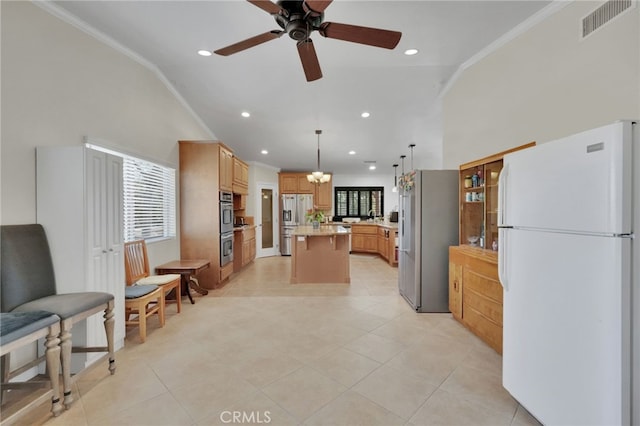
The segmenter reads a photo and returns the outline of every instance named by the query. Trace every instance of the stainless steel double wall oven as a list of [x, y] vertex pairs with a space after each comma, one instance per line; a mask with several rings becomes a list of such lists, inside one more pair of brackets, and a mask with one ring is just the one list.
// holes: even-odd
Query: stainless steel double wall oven
[[229, 192], [220, 192], [219, 208], [220, 210], [220, 266], [224, 266], [233, 261], [233, 224], [234, 220], [233, 215], [233, 194]]

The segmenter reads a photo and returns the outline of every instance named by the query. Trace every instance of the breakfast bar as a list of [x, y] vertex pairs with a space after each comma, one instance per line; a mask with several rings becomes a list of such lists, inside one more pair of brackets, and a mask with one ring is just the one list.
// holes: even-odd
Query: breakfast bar
[[291, 283], [350, 283], [349, 252], [349, 230], [341, 226], [331, 225], [321, 225], [318, 229], [311, 226], [297, 226], [292, 234], [291, 267]]

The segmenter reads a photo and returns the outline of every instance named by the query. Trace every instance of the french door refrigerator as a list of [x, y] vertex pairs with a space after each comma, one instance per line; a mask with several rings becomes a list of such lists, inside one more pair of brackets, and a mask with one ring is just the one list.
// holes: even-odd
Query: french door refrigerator
[[[612, 124], [506, 155], [499, 182], [499, 277], [504, 288], [503, 347], [503, 386], [541, 423], [551, 425], [622, 425], [631, 423], [632, 362], [637, 381], [640, 354], [631, 352], [633, 304], [638, 305], [638, 254], [633, 252], [633, 213], [638, 214], [638, 168], [633, 178], [633, 162], [638, 163], [637, 126], [628, 121]], [[635, 284], [632, 277], [632, 255], [636, 259]], [[640, 424], [640, 418], [635, 418], [634, 424]], [[640, 400], [636, 392], [635, 405]]]
[[313, 209], [313, 195], [309, 194], [281, 194], [280, 206], [281, 218], [280, 247], [281, 255], [291, 255], [291, 235], [296, 226], [305, 224], [306, 219], [305, 215], [308, 210]]
[[448, 303], [448, 247], [458, 243], [458, 184], [459, 172], [455, 170], [417, 170], [414, 175], [413, 186], [401, 187], [398, 232], [399, 239], [398, 266], [399, 292], [416, 312], [449, 312]]

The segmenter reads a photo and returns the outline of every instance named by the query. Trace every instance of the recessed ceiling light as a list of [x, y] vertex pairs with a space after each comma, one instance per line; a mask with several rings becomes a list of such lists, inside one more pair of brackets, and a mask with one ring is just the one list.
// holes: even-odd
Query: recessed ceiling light
[[361, 115], [362, 118], [368, 118], [370, 115], [370, 113], [368, 112], [363, 112]]
[[369, 170], [375, 170], [376, 168], [377, 167], [373, 164], [369, 166]]
[[347, 153], [350, 155], [355, 155], [356, 153], [356, 151], [352, 150]]
[[264, 150], [261, 150], [261, 154], [266, 155], [268, 154], [268, 151], [266, 149], [262, 149]]
[[405, 50], [404, 54], [408, 56], [410, 56], [414, 55], [418, 53], [418, 50], [414, 48], [410, 49]]
[[245, 117], [246, 118], [250, 117], [250, 113], [245, 111], [241, 113], [242, 117]]
[[200, 50], [197, 52], [199, 55], [207, 57], [212, 55], [212, 52], [202, 49], [204, 50]]

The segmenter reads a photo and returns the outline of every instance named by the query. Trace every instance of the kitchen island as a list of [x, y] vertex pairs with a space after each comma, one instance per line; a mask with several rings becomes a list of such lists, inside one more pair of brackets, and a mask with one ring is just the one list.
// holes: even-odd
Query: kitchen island
[[310, 226], [297, 226], [292, 233], [291, 264], [291, 283], [350, 283], [349, 250], [349, 230], [341, 226], [331, 225], [321, 225], [317, 230]]

